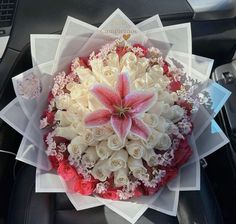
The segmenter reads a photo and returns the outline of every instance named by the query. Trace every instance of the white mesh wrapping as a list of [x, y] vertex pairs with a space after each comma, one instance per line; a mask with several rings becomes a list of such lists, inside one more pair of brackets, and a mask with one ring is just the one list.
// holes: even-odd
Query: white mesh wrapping
[[[38, 129], [39, 125], [40, 116], [45, 108], [48, 92], [50, 91], [54, 74], [62, 70], [67, 70], [68, 65], [75, 56], [86, 56], [93, 51], [100, 48], [104, 44], [120, 37], [129, 37], [129, 43], [140, 43], [146, 46], [152, 45], [158, 47], [163, 53], [167, 61], [171, 61], [171, 57], [182, 63], [187, 74], [199, 82], [198, 87], [195, 91], [196, 97], [198, 93], [208, 94], [212, 100], [212, 104], [202, 104], [193, 119], [194, 127], [190, 142], [194, 153], [188, 162], [181, 169], [178, 176], [154, 196], [140, 198], [127, 201], [112, 201], [99, 198], [84, 196], [77, 194], [66, 193], [68, 197], [77, 210], [85, 209], [102, 205], [104, 204], [111, 209], [132, 223], [135, 223], [148, 207], [161, 212], [171, 215], [176, 215], [180, 190], [200, 190], [200, 171], [199, 158], [203, 158], [221, 147], [227, 143], [228, 139], [213, 119], [222, 107], [231, 93], [219, 85], [212, 81], [208, 81], [214, 60], [194, 55], [192, 55], [192, 45], [190, 24], [181, 24], [167, 27], [163, 27], [158, 15], [152, 17], [135, 26], [120, 10], [117, 10], [98, 28], [70, 17], [67, 18], [66, 23], [63, 29], [62, 35], [31, 35], [31, 48], [33, 68], [13, 78], [13, 84], [17, 97], [1, 111], [0, 117], [21, 134], [23, 138], [16, 158], [24, 162], [37, 167], [36, 176], [36, 192], [64, 192], [65, 188], [59, 177], [52, 171], [48, 171], [51, 167], [45, 152], [45, 148], [42, 138], [45, 132]], [[38, 98], [30, 99], [26, 99], [18, 90], [18, 83], [33, 74], [40, 80], [41, 90]]]

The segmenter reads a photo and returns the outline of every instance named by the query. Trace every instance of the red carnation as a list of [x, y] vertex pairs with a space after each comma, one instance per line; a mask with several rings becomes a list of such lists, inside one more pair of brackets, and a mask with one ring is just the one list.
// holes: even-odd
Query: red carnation
[[159, 184], [161, 185], [159, 186], [164, 186], [171, 180], [176, 177], [178, 173], [178, 169], [174, 168], [166, 168], [166, 175], [164, 176]]
[[105, 192], [99, 195], [102, 197], [102, 198], [114, 200], [119, 200], [119, 195], [118, 197], [117, 190], [115, 189], [111, 188], [109, 189]]
[[181, 82], [176, 80], [172, 80], [170, 84], [169, 83], [169, 87], [170, 91], [175, 92], [178, 90], [180, 90], [182, 85], [181, 86]]
[[89, 67], [88, 62], [88, 57], [80, 57], [80, 61], [79, 59], [80, 66], [84, 66], [82, 67], [88, 68]]
[[192, 152], [191, 147], [190, 147], [187, 139], [186, 138], [180, 141], [179, 147], [175, 152], [174, 157], [172, 161], [172, 166], [175, 167], [179, 167], [183, 165], [185, 163], [186, 163], [189, 158], [192, 154]]
[[59, 136], [54, 136], [53, 139], [56, 143], [56, 145], [58, 145], [62, 143], [68, 144], [70, 141], [67, 139], [63, 137]]
[[77, 173], [74, 167], [68, 164], [67, 162], [63, 161], [59, 163], [59, 166], [57, 170], [58, 174], [66, 181], [70, 181], [71, 180], [77, 176]]
[[127, 47], [119, 47], [119, 45], [116, 49], [116, 53], [118, 54], [119, 58], [120, 58], [128, 52], [128, 51]]
[[190, 103], [185, 100], [180, 100], [176, 102], [178, 103], [177, 104], [186, 110], [188, 115], [190, 115], [191, 114], [192, 106]]
[[48, 95], [48, 102], [50, 102], [54, 97], [52, 93], [52, 91], [50, 91]]
[[[147, 47], [146, 49], [143, 45], [139, 44], [134, 44], [133, 47], [138, 48], [140, 48], [142, 52], [143, 55], [142, 56], [146, 57], [146, 56], [148, 52]], [[141, 55], [136, 55], [139, 56]]]
[[164, 62], [163, 71], [164, 74], [168, 74], [169, 71], [169, 67], [167, 62]]
[[134, 193], [134, 197], [139, 197], [143, 195], [143, 191], [141, 187], [139, 186], [135, 188]]
[[43, 117], [46, 117], [47, 119], [48, 124], [53, 124], [54, 122], [55, 112], [50, 112], [46, 110], [45, 112], [44, 110]]
[[95, 179], [87, 180], [80, 178], [78, 178], [76, 181], [74, 188], [74, 191], [77, 192], [78, 192], [83, 195], [91, 195], [93, 192], [96, 186], [97, 181], [93, 180]]
[[56, 156], [48, 156], [48, 157], [53, 169], [57, 169], [59, 165], [59, 161], [57, 160]]

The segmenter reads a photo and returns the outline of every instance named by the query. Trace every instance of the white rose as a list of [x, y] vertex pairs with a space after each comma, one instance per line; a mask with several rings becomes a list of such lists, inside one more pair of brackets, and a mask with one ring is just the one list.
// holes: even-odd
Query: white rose
[[83, 87], [87, 89], [90, 89], [97, 81], [95, 77], [91, 75], [90, 76], [85, 78], [84, 80], [83, 78], [82, 85]]
[[176, 92], [172, 92], [171, 94], [171, 98], [173, 99], [171, 99], [173, 103], [177, 101], [178, 100], [178, 96]]
[[88, 68], [81, 67], [77, 67], [75, 70], [76, 73], [79, 77], [81, 81], [82, 81], [87, 78], [92, 76], [92, 71]]
[[161, 133], [155, 130], [152, 130], [152, 133], [151, 133], [146, 141], [142, 140], [143, 145], [147, 148], [150, 149], [155, 147], [157, 143], [159, 138], [160, 138]]
[[143, 77], [135, 79], [132, 85], [136, 90], [139, 90], [151, 88], [155, 86], [155, 82], [153, 82], [153, 80], [148, 76], [144, 75]]
[[159, 77], [163, 75], [163, 68], [159, 65], [155, 65], [151, 67], [150, 72], [151, 73], [156, 76], [160, 76]]
[[132, 84], [133, 89], [138, 90], [146, 89], [147, 87], [145, 79], [142, 77], [143, 78], [139, 78], [135, 79], [133, 83]]
[[128, 168], [126, 167], [127, 168], [122, 168], [114, 172], [114, 183], [116, 187], [119, 187], [128, 185], [129, 181], [128, 176]]
[[153, 149], [148, 149], [150, 150], [146, 150], [143, 156], [143, 159], [147, 162], [148, 166], [152, 167], [153, 166], [157, 166], [158, 164], [158, 156]]
[[156, 148], [160, 150], [166, 150], [170, 147], [172, 143], [170, 137], [165, 133], [161, 133], [158, 137], [158, 141], [155, 147]]
[[95, 96], [89, 92], [88, 95], [88, 108], [90, 111], [94, 111], [96, 110], [101, 109], [102, 105], [101, 104]]
[[156, 127], [154, 128], [157, 130], [164, 133], [165, 131], [166, 133], [166, 129], [168, 125], [165, 118], [161, 116], [158, 117], [158, 122]]
[[106, 66], [103, 68], [103, 75], [101, 77], [101, 81], [113, 87], [115, 84], [116, 83], [119, 72], [118, 68], [114, 67]]
[[161, 76], [163, 77], [159, 78], [158, 82], [160, 86], [164, 89], [168, 88], [167, 87], [170, 83], [170, 79], [166, 76]]
[[73, 123], [72, 124], [72, 125], [75, 130], [77, 134], [82, 136], [86, 130], [86, 129], [82, 122], [80, 120], [79, 122]]
[[159, 97], [158, 100], [151, 108], [148, 112], [151, 113], [153, 113], [159, 116], [166, 113], [169, 109], [170, 108], [169, 104], [168, 104], [163, 101], [159, 101]]
[[86, 149], [88, 147], [87, 144], [85, 144], [82, 137], [80, 136], [76, 136], [76, 137], [72, 139], [72, 140], [68, 146], [68, 151], [73, 157], [73, 155], [77, 155], [81, 156], [82, 154]]
[[[77, 120], [79, 121], [83, 120], [83, 119], [87, 113], [91, 112], [88, 110], [89, 109], [85, 107], [80, 104], [79, 104], [77, 100], [73, 100], [71, 101], [71, 105], [67, 110], [67, 111], [72, 113], [74, 117], [73, 118], [73, 121]], [[76, 119], [74, 119], [75, 118], [76, 116]]]
[[171, 118], [172, 122], [176, 123], [177, 122], [183, 118], [184, 114], [184, 109], [181, 107], [177, 105], [173, 105], [173, 107], [172, 105], [170, 109], [172, 112], [172, 116]]
[[109, 167], [109, 168], [111, 171], [115, 171], [121, 168], [125, 168], [126, 166], [126, 165], [128, 158], [128, 154], [126, 150], [122, 149], [121, 150], [114, 152], [111, 157], [110, 157], [108, 161]]
[[173, 116], [174, 118], [174, 113], [172, 109], [170, 107], [169, 110], [168, 109], [164, 115], [163, 113], [163, 117], [164, 117], [169, 120], [172, 120]]
[[100, 143], [96, 145], [96, 150], [97, 154], [100, 158], [102, 160], [107, 159], [113, 152], [109, 147], [108, 149], [107, 142], [108, 141], [101, 141]]
[[159, 122], [159, 118], [156, 114], [152, 113], [145, 113], [143, 119], [143, 120], [148, 126], [156, 128], [154, 127], [158, 127], [157, 126]]
[[63, 111], [59, 110], [55, 113], [55, 117], [54, 117], [56, 121], [59, 121], [59, 125], [62, 126], [68, 126], [72, 123], [67, 119], [66, 113], [67, 115], [67, 111]]
[[172, 104], [173, 103], [171, 94], [169, 92], [165, 91], [162, 92], [162, 93], [157, 96], [159, 96], [158, 100], [163, 101], [168, 104]]
[[100, 141], [105, 140], [114, 133], [114, 132], [111, 127], [105, 126], [101, 126], [103, 127], [97, 127], [92, 129], [94, 136], [97, 141]]
[[71, 88], [69, 85], [70, 90], [70, 94], [71, 98], [76, 100], [77, 98], [81, 96], [86, 94], [87, 93], [87, 89], [83, 88], [81, 84], [74, 84]]
[[94, 143], [95, 141], [95, 139], [93, 133], [91, 129], [85, 129], [82, 135], [82, 137], [84, 141], [87, 145], [90, 145]]
[[127, 136], [128, 139], [131, 140], [139, 140], [140, 138], [136, 135], [132, 133], [129, 133]]
[[146, 74], [146, 71], [149, 65], [149, 59], [144, 57], [140, 58], [138, 58], [137, 67], [138, 67], [137, 71], [138, 69], [138, 76], [140, 76], [144, 74], [145, 72]]
[[83, 165], [89, 168], [92, 168], [95, 164], [96, 162], [99, 158], [96, 151], [96, 148], [92, 146], [88, 147], [86, 151], [85, 150], [85, 154], [82, 157], [82, 161], [81, 159], [82, 165]]
[[57, 109], [58, 109], [62, 110], [67, 109], [69, 108], [71, 104], [71, 100], [70, 95], [66, 93], [67, 94], [57, 96], [55, 97], [55, 101]]
[[100, 181], [106, 181], [106, 179], [110, 176], [111, 172], [108, 168], [108, 160], [100, 160], [95, 164], [94, 168], [93, 168], [91, 173], [95, 179], [98, 179]]
[[131, 66], [136, 65], [137, 61], [137, 59], [136, 55], [132, 52], [127, 52], [127, 53], [123, 55], [120, 61], [120, 65], [122, 69], [124, 66], [130, 67], [128, 66]]
[[131, 156], [136, 159], [141, 159], [144, 153], [145, 149], [141, 142], [139, 141], [133, 141], [135, 140], [131, 141], [126, 145], [126, 149], [130, 156]]
[[132, 83], [136, 78], [136, 74], [137, 76], [138, 69], [136, 65], [137, 64], [127, 64], [129, 65], [124, 65], [121, 71], [121, 73], [127, 73], [129, 74], [129, 78]]
[[[63, 111], [63, 113], [66, 118], [66, 120], [69, 120], [67, 121], [73, 124], [79, 123], [80, 122], [80, 118], [79, 118], [78, 114], [76, 114], [72, 112], [69, 110], [67, 111]], [[79, 107], [78, 110], [79, 112]]]
[[107, 57], [107, 65], [113, 67], [117, 68], [118, 70], [120, 65], [119, 62], [119, 57], [117, 53], [113, 52], [112, 52], [108, 54]]
[[112, 150], [116, 151], [119, 150], [124, 147], [125, 144], [123, 143], [119, 137], [115, 134], [113, 135], [111, 135], [108, 139], [108, 147]]
[[66, 85], [66, 89], [70, 91], [78, 86], [79, 86], [81, 85], [75, 82], [70, 82]]
[[87, 145], [93, 145], [96, 141], [96, 140], [92, 131], [93, 130], [87, 129], [83, 132], [82, 137], [84, 141]]
[[102, 59], [95, 58], [91, 60], [90, 61], [90, 65], [95, 76], [98, 81], [100, 81], [100, 79], [102, 75], [103, 66], [103, 62]]
[[70, 93], [71, 99], [75, 101], [77, 103], [82, 107], [87, 107], [88, 105], [88, 89], [83, 87], [82, 86], [81, 84], [80, 87], [76, 87], [72, 88]]
[[166, 129], [165, 133], [169, 135], [170, 134], [174, 134], [179, 133], [179, 129], [172, 121], [168, 120], [166, 123]]
[[159, 99], [159, 95], [160, 97], [162, 95], [164, 91], [165, 91], [167, 90], [163, 89], [163, 87], [157, 83], [156, 85], [155, 83], [155, 87], [156, 93], [158, 96], [158, 100]]
[[77, 135], [76, 132], [76, 131], [73, 126], [70, 126], [66, 127], [56, 127], [55, 131], [55, 135], [58, 136], [63, 137], [69, 140], [71, 140]]
[[141, 159], [135, 159], [131, 157], [129, 157], [128, 162], [128, 166], [132, 173], [134, 177], [140, 180], [145, 180], [149, 178], [149, 176], [147, 172], [147, 169], [144, 167]]

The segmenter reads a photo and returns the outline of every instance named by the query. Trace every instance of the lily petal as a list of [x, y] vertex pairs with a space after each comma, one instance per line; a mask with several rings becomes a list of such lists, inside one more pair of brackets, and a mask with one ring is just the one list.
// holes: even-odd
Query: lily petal
[[129, 94], [125, 97], [124, 102], [125, 107], [131, 108], [130, 112], [134, 114], [137, 114], [142, 113], [146, 111], [151, 108], [154, 103], [156, 102], [157, 98], [155, 93], [151, 92], [134, 92], [130, 94]]
[[97, 110], [93, 112], [92, 112], [86, 116], [84, 121], [86, 126], [89, 127], [95, 127], [103, 125], [109, 122], [111, 118], [111, 112], [109, 110], [103, 109], [99, 109], [101, 110]]
[[127, 135], [130, 130], [132, 122], [130, 117], [128, 116], [125, 117], [124, 115], [123, 117], [116, 115], [112, 115], [111, 118], [111, 124], [113, 128], [116, 133], [120, 138], [123, 142], [124, 141]]
[[129, 94], [130, 90], [130, 84], [128, 76], [126, 73], [121, 73], [118, 77], [117, 86], [116, 88], [118, 93], [119, 93], [121, 98], [122, 100], [125, 96]]
[[109, 110], [114, 111], [114, 105], [120, 105], [121, 103], [121, 99], [119, 95], [113, 90], [108, 87], [101, 85], [95, 85], [91, 90], [96, 97], [103, 105], [109, 109]]
[[130, 131], [134, 134], [144, 139], [144, 140], [148, 140], [146, 139], [148, 138], [150, 134], [150, 130], [146, 124], [141, 120], [137, 118], [132, 118], [132, 123]]

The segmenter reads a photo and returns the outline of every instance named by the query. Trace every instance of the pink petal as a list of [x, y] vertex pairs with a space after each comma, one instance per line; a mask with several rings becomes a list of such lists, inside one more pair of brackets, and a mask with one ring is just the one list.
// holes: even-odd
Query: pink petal
[[121, 99], [122, 99], [127, 95], [129, 94], [130, 90], [130, 85], [128, 75], [125, 73], [121, 73], [118, 77], [117, 86], [116, 88], [118, 92], [120, 95]]
[[113, 111], [114, 109], [114, 105], [120, 105], [121, 103], [121, 99], [119, 95], [114, 91], [108, 87], [101, 85], [95, 85], [91, 90], [100, 102], [106, 107], [110, 110]]
[[132, 123], [130, 131], [134, 134], [144, 139], [144, 140], [148, 140], [146, 139], [148, 138], [150, 134], [150, 130], [146, 124], [141, 120], [137, 118], [132, 118]]
[[94, 127], [103, 125], [109, 122], [111, 118], [111, 112], [108, 110], [104, 109], [100, 109], [100, 110], [95, 111], [87, 115], [84, 121], [86, 126], [89, 127]]
[[130, 130], [132, 122], [130, 117], [128, 116], [124, 116], [112, 115], [111, 118], [111, 123], [113, 128], [116, 133], [120, 138], [123, 142], [124, 141], [127, 135]]
[[129, 107], [131, 108], [130, 112], [134, 114], [142, 113], [146, 111], [151, 108], [151, 106], [155, 103], [157, 99], [156, 98], [156, 94], [151, 92], [133, 92], [125, 97], [124, 102], [125, 107]]

